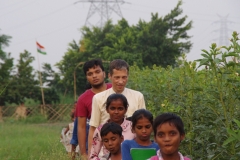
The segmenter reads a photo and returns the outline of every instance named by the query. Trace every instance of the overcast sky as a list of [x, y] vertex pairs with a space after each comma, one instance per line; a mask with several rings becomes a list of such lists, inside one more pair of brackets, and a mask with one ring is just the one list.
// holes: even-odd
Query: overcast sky
[[[47, 55], [40, 55], [39, 58], [41, 63], [45, 62], [53, 65], [61, 60], [68, 47], [68, 43], [74, 40], [79, 41], [81, 37], [80, 28], [84, 25], [90, 5], [90, 3], [74, 3], [78, 0], [0, 0], [0, 34], [6, 34], [12, 36], [11, 42], [9, 47], [4, 48], [5, 51], [10, 52], [15, 59], [18, 59], [20, 53], [27, 49], [32, 55], [36, 57], [36, 40], [46, 48]], [[227, 17], [227, 28], [228, 38], [230, 38], [232, 31], [240, 32], [240, 0], [183, 0], [183, 6], [184, 15], [188, 15], [188, 20], [193, 20], [193, 28], [188, 32], [192, 37], [193, 46], [189, 54], [187, 54], [187, 59], [190, 61], [200, 58], [201, 49], [208, 49], [211, 43], [214, 42], [219, 43], [221, 23], [219, 23], [222, 17]], [[170, 12], [177, 4], [178, 0], [127, 0], [125, 4], [120, 5], [123, 17], [132, 25], [137, 23], [141, 19], [146, 21], [150, 20], [152, 11], [154, 13], [158, 12], [160, 16], [163, 16]], [[113, 14], [112, 18], [114, 23], [121, 18]], [[91, 20], [92, 23], [97, 22], [98, 19], [96, 14]], [[38, 68], [37, 60], [33, 64], [34, 68]]]

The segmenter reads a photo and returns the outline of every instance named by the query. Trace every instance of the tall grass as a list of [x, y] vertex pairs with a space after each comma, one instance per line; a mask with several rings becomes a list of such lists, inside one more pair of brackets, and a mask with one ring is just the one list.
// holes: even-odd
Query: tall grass
[[0, 160], [34, 160], [38, 159], [45, 160], [51, 160], [55, 159], [62, 160], [69, 159], [64, 147], [60, 142], [60, 134], [61, 130], [66, 124], [30, 124], [23, 121], [17, 122], [4, 121], [6, 122], [0, 124]]
[[59, 104], [74, 104], [74, 96], [72, 95], [66, 94], [68, 95], [59, 94], [60, 100]]

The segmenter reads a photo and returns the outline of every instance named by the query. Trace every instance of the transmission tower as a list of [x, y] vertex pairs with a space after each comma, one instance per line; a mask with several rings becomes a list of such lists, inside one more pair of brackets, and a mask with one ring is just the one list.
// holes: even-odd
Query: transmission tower
[[218, 38], [217, 38], [213, 40], [218, 40], [219, 42], [219, 44], [217, 45], [221, 46], [226, 45], [226, 47], [229, 43], [228, 31], [229, 33], [230, 31], [230, 30], [227, 25], [229, 23], [233, 23], [233, 22], [228, 20], [227, 17], [228, 19], [228, 15], [224, 17], [219, 15], [217, 16], [221, 19], [219, 20], [214, 22], [214, 24], [220, 24], [220, 28], [216, 30], [215, 31], [215, 32], [219, 32], [220, 34]]
[[75, 4], [81, 2], [86, 2], [90, 3], [90, 7], [88, 13], [85, 23], [86, 26], [93, 26], [93, 25], [90, 21], [94, 14], [98, 14], [99, 19], [97, 23], [94, 25], [100, 26], [98, 27], [103, 27], [106, 22], [110, 19], [113, 12], [115, 13], [122, 18], [123, 17], [121, 11], [119, 4], [122, 4], [126, 2], [122, 0], [80, 0], [76, 2], [75, 3]]

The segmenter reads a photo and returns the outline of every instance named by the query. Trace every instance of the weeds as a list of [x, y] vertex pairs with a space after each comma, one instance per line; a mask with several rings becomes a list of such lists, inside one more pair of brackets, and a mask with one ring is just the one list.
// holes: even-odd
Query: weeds
[[55, 159], [64, 160], [69, 158], [64, 148], [60, 142], [60, 132], [63, 124], [33, 124], [25, 123], [24, 121], [16, 122], [4, 121], [6, 122], [0, 124], [0, 152], [0, 160], [11, 160], [15, 159], [26, 160]]

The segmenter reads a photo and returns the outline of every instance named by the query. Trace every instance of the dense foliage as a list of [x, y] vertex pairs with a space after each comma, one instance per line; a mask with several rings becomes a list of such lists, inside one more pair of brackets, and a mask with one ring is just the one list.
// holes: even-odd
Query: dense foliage
[[[235, 31], [233, 34], [232, 43], [229, 47], [223, 46], [216, 47], [216, 44], [212, 44], [209, 51], [203, 50], [202, 59], [199, 60], [199, 67], [204, 66], [206, 67], [200, 70], [196, 65], [196, 62], [186, 62], [183, 55], [183, 61], [179, 61], [180, 68], [175, 68], [171, 67], [165, 68], [153, 66], [153, 69], [146, 68], [140, 69], [136, 66], [131, 67], [131, 71], [130, 80], [128, 84], [130, 88], [142, 91], [145, 97], [148, 109], [150, 110], [156, 115], [163, 112], [174, 112], [181, 116], [185, 124], [185, 128], [187, 132], [185, 141], [182, 144], [182, 152], [185, 154], [190, 156], [194, 159], [240, 159], [240, 124], [238, 120], [240, 119], [240, 66], [239, 62], [240, 54], [240, 45], [236, 42], [239, 40]], [[230, 60], [226, 60], [230, 57]]]
[[182, 2], [180, 0], [177, 5], [170, 13], [163, 17], [159, 17], [157, 13], [152, 15], [151, 20], [147, 22], [140, 20], [137, 25], [129, 26], [128, 22], [124, 19], [118, 22], [118, 24], [114, 25], [110, 22], [105, 25], [103, 29], [94, 27], [93, 29], [86, 27], [82, 29], [83, 36], [82, 41], [85, 42], [81, 45], [83, 54], [89, 58], [93, 58], [98, 57], [110, 61], [114, 59], [125, 59], [132, 66], [135, 62], [139, 67], [146, 66], [151, 66], [154, 64], [158, 65], [165, 67], [169, 65], [175, 65], [175, 58], [180, 56], [182, 53], [186, 53], [190, 50], [191, 44], [189, 40], [190, 36], [186, 32], [192, 28], [192, 22], [186, 22], [187, 16], [181, 17], [182, 11], [180, 7]]

